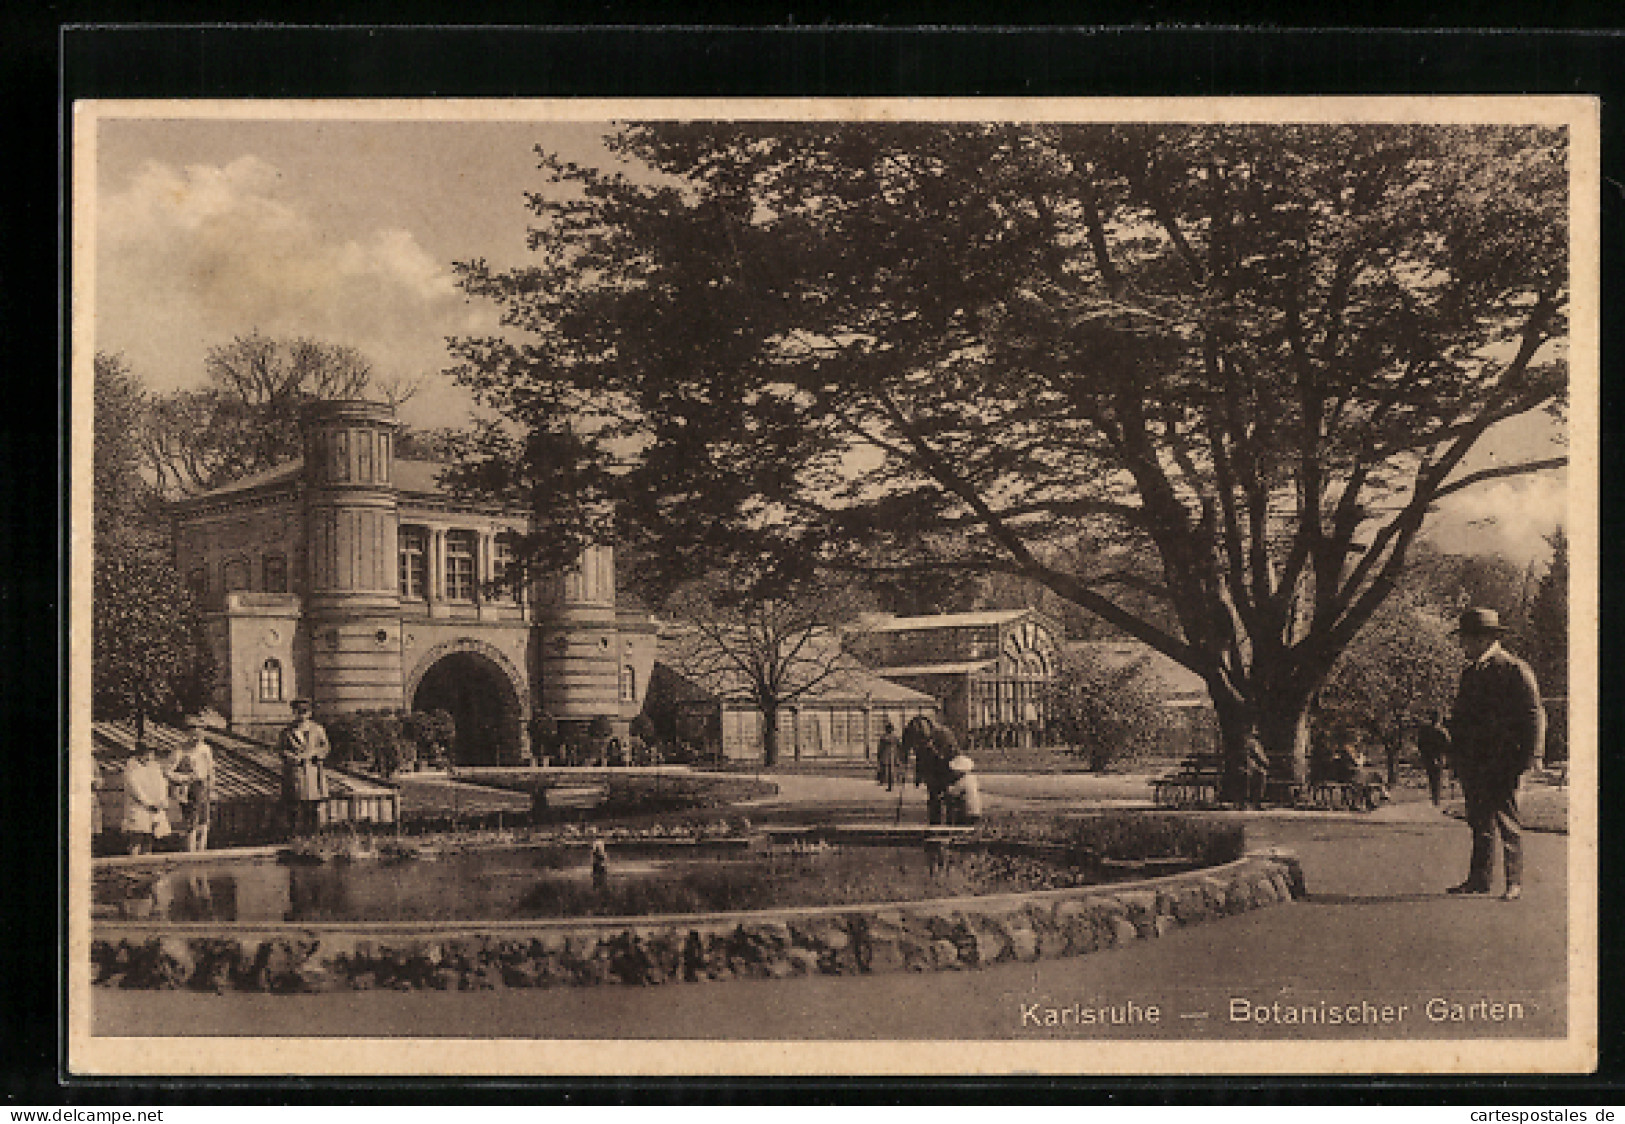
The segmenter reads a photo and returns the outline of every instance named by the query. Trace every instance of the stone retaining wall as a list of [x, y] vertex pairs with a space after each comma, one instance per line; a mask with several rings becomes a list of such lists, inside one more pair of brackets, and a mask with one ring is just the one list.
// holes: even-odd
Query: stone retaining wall
[[880, 972], [972, 969], [999, 962], [1075, 956], [1160, 936], [1176, 928], [1303, 897], [1306, 891], [1299, 861], [1288, 852], [1260, 852], [1221, 867], [1132, 883], [1006, 895], [750, 913], [437, 926], [366, 926], [101, 925], [91, 950], [95, 980], [106, 986], [291, 992], [377, 988], [444, 990], [684, 982]]

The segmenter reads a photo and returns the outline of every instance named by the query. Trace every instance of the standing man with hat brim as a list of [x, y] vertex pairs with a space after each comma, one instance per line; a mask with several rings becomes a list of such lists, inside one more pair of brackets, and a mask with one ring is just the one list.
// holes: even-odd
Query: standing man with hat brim
[[318, 807], [329, 795], [324, 763], [330, 749], [325, 729], [312, 719], [312, 702], [305, 698], [297, 698], [290, 703], [294, 718], [281, 734], [279, 747], [283, 760], [283, 797], [290, 810], [294, 834], [312, 834], [319, 825]]
[[1517, 796], [1522, 774], [1533, 765], [1543, 740], [1545, 719], [1536, 679], [1528, 664], [1501, 648], [1500, 637], [1505, 631], [1494, 609], [1471, 608], [1462, 613], [1455, 635], [1467, 658], [1449, 725], [1452, 761], [1466, 800], [1466, 814], [1473, 842], [1468, 879], [1448, 891], [1457, 894], [1489, 894], [1497, 834], [1503, 850], [1505, 886], [1503, 901], [1521, 898], [1523, 866]]

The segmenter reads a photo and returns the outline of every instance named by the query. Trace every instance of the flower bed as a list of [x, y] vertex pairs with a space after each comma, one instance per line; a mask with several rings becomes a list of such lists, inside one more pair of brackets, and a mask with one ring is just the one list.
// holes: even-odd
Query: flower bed
[[537, 822], [589, 819], [633, 818], [699, 811], [720, 811], [744, 801], [776, 794], [777, 786], [748, 777], [706, 773], [631, 773], [608, 769], [488, 769], [462, 770], [459, 775], [486, 786], [531, 794], [533, 798], [555, 789], [590, 786], [604, 790], [601, 802], [589, 809], [548, 807], [545, 798], [536, 802], [534, 813]]

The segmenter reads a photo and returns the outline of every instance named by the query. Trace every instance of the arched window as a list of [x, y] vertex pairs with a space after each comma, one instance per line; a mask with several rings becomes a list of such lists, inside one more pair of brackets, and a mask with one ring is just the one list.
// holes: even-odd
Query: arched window
[[247, 590], [251, 588], [251, 579], [249, 563], [244, 559], [232, 559], [225, 564], [223, 574], [223, 590], [228, 593], [236, 591]]
[[283, 700], [283, 688], [282, 667], [277, 659], [267, 658], [262, 665], [259, 674], [259, 697], [261, 701], [278, 702]]
[[620, 697], [622, 701], [637, 701], [636, 669], [628, 665], [622, 667], [620, 681]]
[[424, 600], [427, 595], [427, 534], [422, 528], [402, 527], [399, 532], [398, 541], [400, 594], [403, 599]]
[[191, 570], [187, 576], [186, 583], [188, 591], [194, 599], [201, 600], [207, 597], [208, 591], [208, 572], [206, 567], [198, 567]]
[[287, 559], [283, 554], [270, 554], [264, 560], [264, 591], [268, 593], [288, 593]]

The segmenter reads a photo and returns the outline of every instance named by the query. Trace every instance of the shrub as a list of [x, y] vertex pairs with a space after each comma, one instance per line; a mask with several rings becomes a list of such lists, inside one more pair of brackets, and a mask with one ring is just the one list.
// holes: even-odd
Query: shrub
[[416, 747], [419, 759], [439, 768], [448, 762], [456, 734], [455, 721], [450, 713], [443, 709], [430, 711], [414, 711], [403, 719], [403, 731]]
[[1086, 816], [1052, 816], [996, 811], [983, 818], [980, 833], [984, 839], [1051, 843], [1090, 853], [1099, 859], [1126, 860], [1185, 858], [1206, 866], [1238, 860], [1245, 852], [1245, 829], [1242, 823], [1215, 817], [1173, 813], [1111, 812]]
[[557, 752], [560, 745], [560, 728], [555, 718], [544, 711], [533, 716], [529, 725], [530, 740], [533, 754], [544, 755], [551, 757], [557, 756]]
[[337, 765], [351, 765], [370, 769], [386, 777], [410, 766], [416, 757], [417, 747], [405, 731], [402, 717], [398, 712], [386, 710], [370, 710], [332, 716], [326, 724], [331, 750], [330, 760]]

